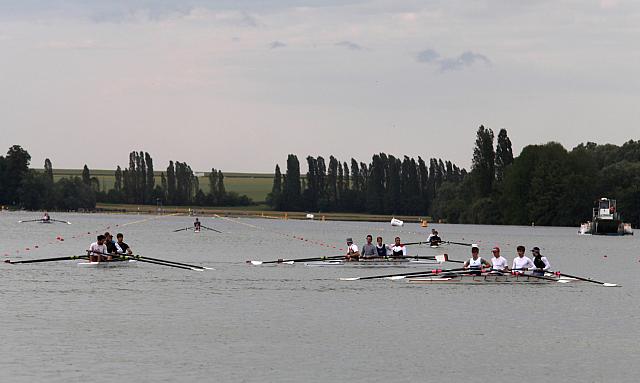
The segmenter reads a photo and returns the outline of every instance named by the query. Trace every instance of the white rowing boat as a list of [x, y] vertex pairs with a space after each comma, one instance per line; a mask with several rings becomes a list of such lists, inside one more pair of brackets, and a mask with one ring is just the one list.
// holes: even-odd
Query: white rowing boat
[[137, 261], [135, 260], [127, 260], [123, 261], [117, 260], [112, 261], [92, 262], [80, 262], [76, 265], [79, 267], [90, 268], [101, 268], [120, 267], [124, 267], [136, 265]]
[[399, 260], [382, 260], [362, 261], [330, 260], [305, 262], [305, 266], [318, 267], [346, 266], [361, 267], [396, 267], [417, 266], [432, 265], [442, 263], [435, 260], [426, 260], [420, 259], [416, 260], [410, 259], [403, 259]]
[[408, 283], [421, 284], [502, 284], [506, 283], [511, 284], [521, 284], [519, 283], [533, 284], [566, 283], [576, 281], [576, 279], [565, 277], [559, 277], [549, 274], [543, 278], [538, 278], [534, 276], [525, 274], [516, 275], [508, 274], [493, 274], [489, 273], [481, 275], [458, 274], [456, 275], [452, 274], [444, 274], [441, 276], [431, 276], [407, 278]]

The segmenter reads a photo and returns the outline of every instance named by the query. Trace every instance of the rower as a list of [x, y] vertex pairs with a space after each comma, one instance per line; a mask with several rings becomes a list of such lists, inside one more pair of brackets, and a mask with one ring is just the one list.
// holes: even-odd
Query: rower
[[501, 274], [502, 271], [507, 271], [509, 270], [508, 265], [506, 258], [502, 257], [500, 254], [500, 249], [497, 245], [492, 249], [493, 257], [491, 260], [492, 268], [492, 272], [494, 273]]
[[437, 233], [434, 227], [433, 229], [432, 227], [431, 232], [427, 239], [427, 242], [431, 242], [432, 238], [436, 236]]
[[107, 258], [108, 261], [111, 261], [113, 258], [111, 254], [115, 254], [117, 251], [115, 241], [113, 241], [113, 237], [109, 232], [105, 232], [104, 236], [105, 240], [104, 244], [105, 244], [107, 250], [106, 253], [108, 253]]
[[50, 217], [47, 211], [45, 211], [43, 215], [42, 221], [44, 222], [48, 222], [50, 221]]
[[347, 247], [347, 253], [345, 257], [347, 261], [358, 261], [360, 256], [360, 253], [358, 247], [353, 242], [352, 238], [348, 238], [346, 239]]
[[122, 254], [126, 254], [131, 255], [132, 251], [129, 245], [123, 242], [123, 235], [122, 233], [118, 233], [116, 237], [117, 239], [116, 245], [115, 243], [117, 253]]
[[389, 255], [389, 247], [385, 244], [383, 242], [383, 238], [379, 236], [376, 240], [377, 241], [376, 246], [376, 250], [378, 258], [379, 257], [385, 257]]
[[532, 272], [533, 275], [544, 276], [546, 271], [550, 270], [550, 263], [547, 258], [541, 255], [539, 247], [534, 247], [531, 250], [534, 258], [533, 263], [535, 267]]
[[106, 238], [104, 235], [97, 235], [97, 242], [92, 243], [87, 251], [89, 258], [89, 262], [101, 262], [104, 258], [103, 254], [107, 254], [107, 249], [104, 243]]
[[434, 229], [431, 231], [433, 231], [431, 235], [429, 236], [428, 240], [430, 244], [430, 246], [439, 246], [442, 241], [438, 234], [438, 231]]
[[197, 217], [194, 223], [194, 229], [198, 231], [200, 231], [201, 227], [201, 224]]
[[402, 257], [407, 255], [407, 250], [405, 245], [401, 244], [400, 239], [400, 237], [395, 237], [395, 243], [390, 249], [393, 257]]
[[481, 275], [483, 266], [492, 267], [490, 263], [479, 256], [479, 248], [477, 244], [472, 244], [471, 249], [472, 254], [471, 258], [464, 262], [463, 268], [471, 270], [470, 275]]
[[527, 270], [535, 268], [535, 266], [532, 260], [524, 255], [525, 251], [525, 247], [520, 244], [517, 248], [517, 255], [514, 259], [512, 265], [512, 271], [518, 274], [522, 274]]
[[372, 235], [367, 235], [366, 238], [366, 243], [363, 245], [362, 250], [362, 254], [363, 258], [372, 258], [376, 256], [377, 254], [376, 247], [372, 242]]

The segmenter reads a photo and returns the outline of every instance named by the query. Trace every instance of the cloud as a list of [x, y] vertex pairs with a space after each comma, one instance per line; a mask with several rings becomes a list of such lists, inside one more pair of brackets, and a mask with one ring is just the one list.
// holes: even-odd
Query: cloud
[[356, 43], [349, 41], [344, 40], [346, 41], [342, 41], [335, 44], [337, 46], [343, 47], [350, 50], [357, 51], [358, 51], [365, 49], [360, 45]]
[[440, 55], [434, 50], [432, 49], [428, 49], [418, 53], [416, 56], [417, 61], [419, 62], [430, 63], [435, 61], [439, 59]]
[[274, 41], [269, 44], [270, 49], [275, 49], [282, 48], [287, 46], [288, 45], [284, 43], [279, 41]]
[[97, 43], [93, 40], [82, 40], [80, 41], [51, 41], [45, 44], [44, 43], [44, 47], [52, 49], [75, 50], [84, 50], [95, 49], [99, 47]]
[[466, 51], [459, 55], [454, 57], [443, 57], [436, 51], [432, 49], [427, 49], [416, 54], [416, 62], [425, 63], [437, 65], [441, 72], [460, 70], [466, 67], [469, 67], [477, 63], [482, 63], [487, 65], [491, 64], [489, 58], [484, 55], [470, 51]]

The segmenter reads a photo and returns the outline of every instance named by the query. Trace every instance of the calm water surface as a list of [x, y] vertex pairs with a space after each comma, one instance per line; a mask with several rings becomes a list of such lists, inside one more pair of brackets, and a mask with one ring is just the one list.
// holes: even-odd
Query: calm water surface
[[[523, 285], [431, 286], [384, 280], [345, 282], [336, 278], [400, 272], [408, 269], [330, 268], [295, 266], [248, 266], [244, 261], [340, 254], [346, 236], [354, 237], [360, 246], [366, 234], [381, 235], [390, 243], [396, 234], [406, 242], [424, 239], [426, 230], [413, 223], [397, 229], [382, 223], [367, 223], [200, 218], [204, 224], [224, 232], [171, 232], [192, 224], [192, 218], [87, 214], [52, 214], [53, 218], [72, 221], [72, 225], [59, 224], [17, 223], [20, 219], [36, 218], [38, 214], [0, 212], [0, 258], [5, 259], [31, 259], [83, 253], [98, 231], [121, 232], [137, 254], [215, 267], [216, 271], [196, 272], [148, 264], [102, 270], [80, 269], [72, 261], [18, 265], [0, 264], [0, 382], [230, 381], [237, 382], [316, 382], [339, 381], [364, 382], [394, 381], [541, 382], [637, 382], [640, 376], [639, 236], [619, 238], [579, 237], [574, 228], [453, 225], [434, 225], [445, 240], [480, 243], [482, 256], [489, 257], [489, 248], [498, 243], [510, 262], [516, 245], [539, 246], [557, 270], [623, 285], [619, 288], [606, 288], [591, 283]], [[470, 248], [452, 245], [439, 250], [413, 246], [409, 254], [431, 255], [446, 251], [452, 259], [466, 260]]]

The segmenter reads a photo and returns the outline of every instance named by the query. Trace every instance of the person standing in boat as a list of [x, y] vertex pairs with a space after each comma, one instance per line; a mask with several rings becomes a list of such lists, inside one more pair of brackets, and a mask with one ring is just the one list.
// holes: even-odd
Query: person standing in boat
[[89, 258], [89, 262], [101, 262], [104, 258], [104, 256], [107, 252], [107, 248], [104, 242], [106, 239], [104, 235], [97, 235], [97, 241], [91, 244], [89, 249], [87, 251]]
[[524, 255], [525, 253], [525, 247], [520, 244], [517, 248], [517, 255], [514, 259], [512, 265], [512, 271], [519, 274], [523, 274], [527, 270], [535, 268], [535, 266], [532, 260]]
[[383, 238], [379, 236], [376, 240], [377, 241], [376, 246], [377, 257], [385, 257], [391, 254], [388, 246], [387, 245], [383, 243]]
[[508, 266], [508, 262], [505, 258], [500, 255], [500, 249], [497, 245], [492, 249], [493, 257], [492, 259], [491, 257], [492, 271], [496, 273], [501, 274], [502, 271], [507, 271], [509, 270]]
[[363, 245], [361, 254], [363, 258], [373, 258], [377, 256], [376, 246], [372, 243], [372, 235], [367, 235], [366, 239], [366, 243]]
[[395, 237], [395, 242], [393, 246], [391, 248], [391, 255], [394, 257], [402, 257], [407, 255], [407, 250], [405, 245], [401, 244], [401, 242], [400, 237]]
[[122, 233], [118, 233], [116, 237], [117, 241], [115, 245], [116, 246], [116, 250], [118, 254], [126, 254], [131, 255], [132, 251], [129, 245], [123, 242], [123, 235]]
[[194, 228], [196, 231], [200, 231], [201, 229], [201, 224], [197, 217], [194, 223]]
[[544, 276], [545, 272], [549, 271], [551, 267], [548, 259], [540, 254], [540, 249], [537, 247], [533, 247], [531, 251], [533, 256], [533, 263], [534, 267], [532, 273], [534, 275], [540, 276]]
[[471, 270], [470, 273], [472, 275], [481, 275], [483, 266], [488, 267], [492, 267], [490, 263], [479, 256], [479, 248], [477, 244], [472, 244], [471, 249], [472, 254], [471, 258], [464, 262], [463, 267], [465, 269]]
[[347, 247], [347, 253], [345, 257], [347, 261], [358, 261], [360, 256], [360, 253], [358, 247], [353, 242], [352, 238], [348, 238], [346, 239]]

